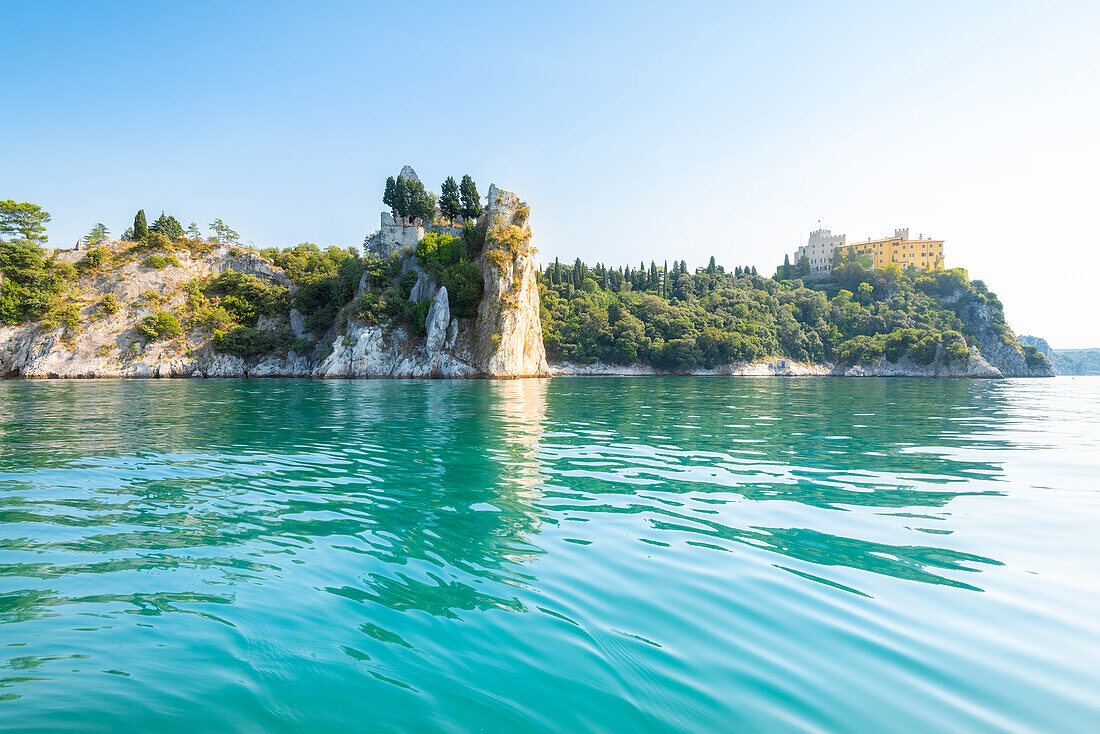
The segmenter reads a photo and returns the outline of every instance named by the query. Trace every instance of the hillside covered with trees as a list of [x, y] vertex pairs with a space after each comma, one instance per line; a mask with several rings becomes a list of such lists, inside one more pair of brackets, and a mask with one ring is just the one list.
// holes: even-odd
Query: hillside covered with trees
[[[981, 347], [992, 338], [1014, 346], [1015, 340], [1005, 323], [1001, 303], [980, 280], [971, 281], [963, 268], [926, 272], [894, 265], [874, 271], [861, 261], [840, 261], [827, 282], [785, 278], [782, 266], [775, 277], [763, 277], [748, 267], [726, 271], [712, 259], [707, 267], [691, 273], [683, 261], [672, 264], [611, 268], [599, 263], [591, 266], [578, 259], [570, 266], [556, 261], [544, 270], [541, 287], [544, 340], [550, 361], [579, 363], [642, 364], [674, 372], [708, 369], [733, 362], [752, 362], [775, 356], [806, 362], [833, 362], [845, 365], [868, 364], [884, 356], [893, 363], [905, 357], [918, 365], [968, 363], [971, 346]], [[1029, 349], [1029, 364], [1042, 364], [1042, 356]]]

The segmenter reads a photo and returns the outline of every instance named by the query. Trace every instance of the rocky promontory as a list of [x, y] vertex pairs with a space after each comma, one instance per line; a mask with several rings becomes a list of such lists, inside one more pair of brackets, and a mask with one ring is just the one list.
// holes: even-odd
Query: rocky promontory
[[[341, 305], [330, 324], [297, 308], [302, 289], [316, 288], [316, 282], [298, 283], [268, 256], [237, 245], [151, 238], [147, 242], [105, 241], [92, 251], [72, 250], [57, 253], [48, 267], [70, 275], [62, 303], [37, 321], [0, 327], [0, 376], [34, 378], [161, 377], [277, 377], [361, 378], [378, 377], [510, 378], [549, 376], [539, 319], [539, 304], [528, 208], [515, 194], [491, 186], [485, 209], [463, 227], [427, 225], [384, 213], [379, 231], [368, 240], [365, 269], [351, 298]], [[428, 234], [457, 249], [466, 245], [463, 235], [477, 240], [477, 250], [455, 258], [455, 267], [465, 267], [479, 282], [462, 281], [461, 287], [479, 292], [474, 313], [452, 314], [453, 297], [417, 248]]]

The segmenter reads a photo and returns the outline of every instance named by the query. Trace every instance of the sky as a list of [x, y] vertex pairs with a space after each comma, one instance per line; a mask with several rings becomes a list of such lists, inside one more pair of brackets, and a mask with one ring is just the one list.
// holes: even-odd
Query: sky
[[99, 221], [118, 236], [142, 207], [151, 220], [163, 211], [204, 226], [218, 216], [256, 246], [357, 245], [378, 226], [384, 179], [410, 163], [431, 190], [449, 175], [471, 174], [484, 194], [491, 182], [528, 200], [540, 259], [621, 264], [682, 259], [690, 264], [754, 265], [768, 274], [819, 225], [854, 240], [891, 234], [896, 226], [945, 241], [946, 266], [964, 267], [998, 294], [1017, 333], [1041, 335], [1057, 348], [1100, 347], [1100, 317], [1094, 286], [1100, 270], [1097, 221], [1100, 155], [1100, 2], [724, 2], [386, 3], [348, 2], [30, 3], [0, 0], [2, 85], [0, 197], [37, 203], [51, 213], [50, 245], [67, 248]]

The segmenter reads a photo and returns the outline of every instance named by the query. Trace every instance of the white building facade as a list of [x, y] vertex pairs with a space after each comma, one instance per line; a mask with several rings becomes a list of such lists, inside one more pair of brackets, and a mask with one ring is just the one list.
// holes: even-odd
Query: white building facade
[[846, 243], [846, 235], [842, 234], [833, 235], [829, 229], [818, 229], [809, 234], [807, 244], [798, 247], [791, 264], [796, 266], [804, 255], [809, 261], [811, 274], [825, 273], [830, 272], [833, 254], [837, 247], [844, 247]]

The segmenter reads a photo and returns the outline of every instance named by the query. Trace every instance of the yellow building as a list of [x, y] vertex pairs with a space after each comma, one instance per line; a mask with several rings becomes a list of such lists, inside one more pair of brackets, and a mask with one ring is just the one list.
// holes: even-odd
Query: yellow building
[[923, 269], [931, 269], [943, 266], [943, 240], [926, 239], [922, 236], [915, 240], [909, 240], [908, 228], [896, 229], [893, 237], [850, 243], [842, 247], [857, 254], [871, 256], [873, 260], [873, 268], [880, 269], [891, 263], [896, 263], [903, 268], [911, 265]]

